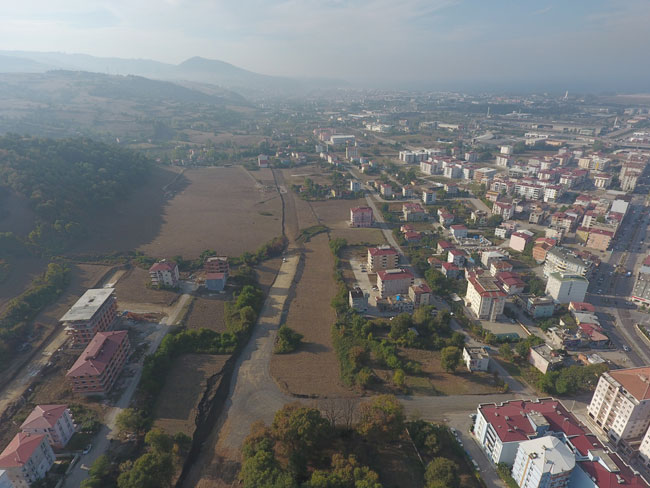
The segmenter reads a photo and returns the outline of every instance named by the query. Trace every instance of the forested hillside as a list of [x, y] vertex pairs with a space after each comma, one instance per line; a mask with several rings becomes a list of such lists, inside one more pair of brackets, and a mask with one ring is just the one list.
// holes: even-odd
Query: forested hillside
[[23, 244], [39, 251], [61, 251], [75, 239], [82, 238], [84, 234], [84, 221], [90, 217], [94, 211], [110, 206], [117, 199], [127, 194], [145, 180], [150, 168], [150, 161], [143, 155], [114, 146], [82, 138], [54, 140], [13, 135], [0, 137], [0, 184], [28, 198], [36, 216], [34, 228], [23, 243], [10, 233], [0, 234], [0, 254], [20, 252]]

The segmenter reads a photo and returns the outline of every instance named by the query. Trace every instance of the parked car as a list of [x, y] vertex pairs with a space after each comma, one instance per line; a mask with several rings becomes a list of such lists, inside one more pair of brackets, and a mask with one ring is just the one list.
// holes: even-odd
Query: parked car
[[88, 454], [91, 450], [92, 448], [92, 444], [88, 444], [84, 449], [82, 452], [83, 456], [84, 455]]

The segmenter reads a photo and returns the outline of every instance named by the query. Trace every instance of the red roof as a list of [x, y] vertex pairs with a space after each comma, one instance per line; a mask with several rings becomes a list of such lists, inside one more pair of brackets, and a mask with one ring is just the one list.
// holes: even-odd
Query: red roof
[[352, 213], [368, 213], [368, 212], [372, 213], [372, 209], [369, 207], [365, 206], [363, 207], [355, 207], [350, 209]]
[[222, 280], [226, 277], [225, 273], [207, 273], [206, 276], [206, 280]]
[[595, 309], [594, 305], [591, 304], [586, 302], [570, 302], [570, 303], [569, 307], [577, 312], [585, 312], [594, 313]]
[[45, 437], [44, 435], [32, 435], [20, 432], [14, 436], [12, 440], [0, 455], [0, 469], [18, 467], [24, 466], [29, 460], [35, 451], [40, 445]]
[[456, 256], [464, 256], [467, 254], [463, 251], [458, 249], [450, 249], [449, 252], [451, 255]]
[[381, 270], [377, 272], [379, 278], [383, 281], [409, 279], [414, 280], [414, 275], [407, 270], [401, 269], [403, 270], [390, 270], [394, 272], [389, 272], [385, 270]]
[[423, 284], [413, 286], [414, 292], [416, 294], [420, 294], [431, 293], [431, 289], [426, 284], [422, 283]]
[[[648, 488], [648, 485], [643, 478], [634, 474], [630, 467], [623, 462], [617, 454], [609, 453], [609, 458], [615, 463], [618, 468], [617, 472], [610, 472], [607, 468], [597, 461], [587, 461], [578, 463], [580, 468], [591, 477], [599, 488], [611, 488], [625, 486], [625, 488]], [[619, 482], [619, 478], [625, 480], [623, 483]]]
[[454, 224], [456, 225], [452, 225], [450, 228], [454, 230], [467, 230], [467, 227], [461, 224]]
[[150, 267], [149, 271], [151, 272], [160, 271], [173, 271], [176, 266], [176, 263], [166, 261], [163, 261], [156, 263]]
[[[453, 246], [453, 244], [448, 241], [444, 240], [440, 240], [442, 241], [438, 241], [438, 246], [444, 249], [452, 248]], [[647, 258], [650, 259], [650, 256]]]
[[643, 265], [650, 266], [650, 256], [648, 256], [644, 259], [643, 264]]
[[32, 428], [45, 429], [50, 428], [54, 426], [68, 408], [67, 405], [37, 405], [20, 427], [22, 429], [34, 429]]
[[388, 247], [384, 248], [369, 248], [368, 251], [371, 256], [397, 255], [398, 254], [396, 250], [392, 248]]
[[642, 367], [638, 368], [634, 368], [615, 370], [610, 371], [609, 375], [617, 381], [633, 396], [640, 401], [650, 399], [650, 367]]
[[459, 270], [460, 268], [456, 265], [454, 263], [444, 262], [443, 264], [442, 262], [442, 267], [446, 269], [447, 271], [454, 270]]
[[113, 331], [111, 332], [98, 332], [78, 358], [66, 375], [72, 377], [83, 375], [90, 375], [92, 376], [101, 374], [110, 363], [110, 362], [122, 343], [126, 340], [128, 335], [127, 331]]

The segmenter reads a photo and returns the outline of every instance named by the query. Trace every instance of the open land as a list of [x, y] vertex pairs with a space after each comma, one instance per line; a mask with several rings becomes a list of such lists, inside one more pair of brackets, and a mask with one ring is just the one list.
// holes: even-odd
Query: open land
[[180, 296], [176, 292], [169, 290], [158, 290], [147, 286], [150, 280], [148, 270], [135, 266], [128, 270], [120, 277], [115, 286], [116, 294], [119, 303], [126, 303], [130, 302], [145, 303], [167, 306], [171, 305]]

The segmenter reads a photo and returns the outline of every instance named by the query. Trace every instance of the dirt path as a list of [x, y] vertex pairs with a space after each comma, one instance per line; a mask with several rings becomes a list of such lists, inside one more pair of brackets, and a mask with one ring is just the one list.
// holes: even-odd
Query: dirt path
[[293, 252], [282, 265], [265, 303], [252, 336], [237, 362], [233, 375], [232, 385], [225, 408], [207, 442], [206, 447], [183, 483], [184, 487], [207, 487], [230, 486], [238, 474], [240, 455], [239, 450], [253, 422], [260, 419], [270, 424], [276, 411], [292, 399], [281, 391], [271, 377], [269, 370], [269, 366], [277, 329], [281, 321], [283, 308], [297, 268], [300, 256]]

